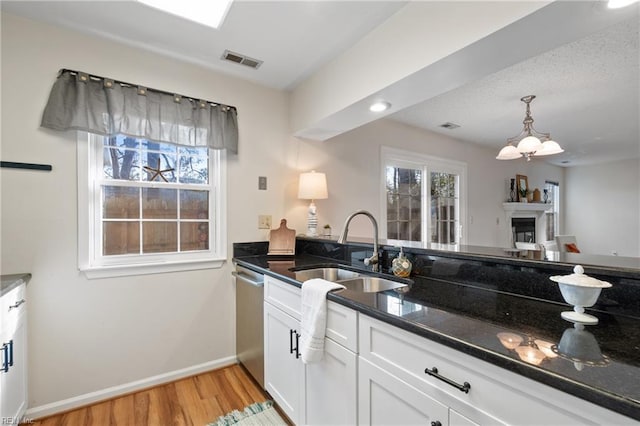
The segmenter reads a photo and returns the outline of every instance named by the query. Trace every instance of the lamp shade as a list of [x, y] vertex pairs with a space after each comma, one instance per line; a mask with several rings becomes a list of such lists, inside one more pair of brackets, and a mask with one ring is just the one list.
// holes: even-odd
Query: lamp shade
[[541, 148], [541, 142], [537, 137], [533, 136], [527, 136], [521, 140], [518, 144], [517, 149], [520, 153], [530, 153], [535, 152]]
[[328, 199], [328, 194], [326, 180], [326, 174], [312, 171], [311, 172], [301, 173], [299, 179], [299, 184], [298, 199], [305, 199], [316, 200], [319, 199]]
[[540, 150], [536, 151], [534, 155], [539, 156], [551, 155], [560, 153], [565, 152], [558, 143], [552, 140], [548, 140], [543, 142]]
[[514, 159], [521, 158], [521, 155], [519, 151], [514, 146], [509, 144], [502, 148], [498, 155], [495, 159], [502, 160], [510, 160]]

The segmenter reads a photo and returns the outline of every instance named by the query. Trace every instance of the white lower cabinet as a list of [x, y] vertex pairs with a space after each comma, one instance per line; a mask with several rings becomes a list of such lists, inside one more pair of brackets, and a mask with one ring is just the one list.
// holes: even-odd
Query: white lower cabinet
[[265, 343], [265, 388], [294, 424], [325, 425], [352, 425], [357, 423], [357, 354], [349, 349], [357, 346], [357, 315], [354, 311], [329, 301], [327, 324], [327, 334], [338, 340], [340, 344], [329, 338], [325, 338], [325, 354], [321, 361], [304, 365], [299, 357], [298, 343], [300, 338], [300, 321], [299, 317], [300, 289], [269, 277], [265, 277], [264, 333]]
[[357, 366], [357, 355], [327, 338], [325, 342], [325, 353], [323, 358], [319, 363], [306, 364], [305, 406], [306, 424], [313, 425], [357, 425]]
[[0, 349], [0, 417], [2, 424], [18, 424], [27, 409], [27, 336], [25, 294], [26, 284], [22, 284], [4, 296], [0, 300]]
[[266, 390], [295, 424], [328, 425], [396, 425], [467, 426], [490, 425], [540, 425], [629, 424], [632, 420], [624, 416], [433, 341], [329, 301], [324, 357], [322, 361], [306, 365], [296, 356], [300, 330], [300, 288], [265, 276], [265, 378]]
[[265, 348], [264, 352], [265, 368], [265, 388], [289, 418], [296, 424], [300, 424], [304, 417], [302, 413], [303, 407], [302, 403], [303, 399], [302, 391], [305, 387], [304, 378], [304, 365], [297, 356], [296, 337], [300, 331], [300, 322], [294, 318], [268, 303], [264, 304], [264, 326]]
[[[395, 388], [386, 392], [394, 394], [410, 405], [418, 398], [430, 398], [448, 409], [449, 416], [445, 419], [434, 419], [444, 425], [460, 426], [479, 425], [573, 425], [600, 424], [619, 425], [633, 423], [631, 419], [543, 384], [514, 373], [448, 347], [360, 313], [359, 318], [359, 375], [369, 370], [365, 367], [372, 364], [405, 386], [400, 395]], [[371, 408], [365, 400], [369, 398], [373, 400], [370, 405], [377, 405], [366, 378], [360, 377], [360, 423], [368, 423], [364, 416], [367, 408], [371, 412], [379, 412], [377, 407]], [[425, 373], [426, 368], [432, 371], [435, 367], [440, 378]], [[469, 384], [468, 392], [463, 392], [465, 383]], [[378, 403], [385, 404], [384, 399], [378, 399]], [[415, 394], [412, 399], [408, 398], [411, 393]], [[428, 411], [429, 416], [433, 416], [433, 411]]]
[[449, 426], [478, 426], [478, 423], [476, 423], [452, 409], [449, 409]]
[[360, 425], [435, 425], [439, 424], [446, 425], [448, 421], [448, 408], [444, 405], [386, 371], [360, 357], [358, 380], [359, 399], [358, 408]]

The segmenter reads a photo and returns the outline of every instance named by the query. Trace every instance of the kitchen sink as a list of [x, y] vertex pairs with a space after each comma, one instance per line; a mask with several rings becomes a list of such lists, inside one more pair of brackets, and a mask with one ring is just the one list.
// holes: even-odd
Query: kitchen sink
[[393, 289], [400, 290], [408, 289], [409, 287], [407, 284], [390, 280], [384, 278], [368, 276], [359, 276], [351, 279], [339, 280], [338, 283], [344, 285], [348, 290], [356, 292], [363, 292], [368, 293], [379, 292]]
[[372, 293], [384, 291], [393, 289], [399, 292], [403, 292], [409, 290], [409, 285], [403, 282], [399, 282], [376, 276], [371, 276], [363, 274], [359, 272], [335, 266], [331, 267], [319, 267], [297, 270], [294, 271], [296, 280], [303, 282], [310, 279], [319, 278], [344, 285], [347, 290], [355, 292]]
[[303, 282], [310, 279], [319, 278], [329, 281], [335, 282], [355, 278], [361, 275], [357, 272], [336, 267], [324, 267], [322, 268], [314, 268], [294, 271], [296, 280]]

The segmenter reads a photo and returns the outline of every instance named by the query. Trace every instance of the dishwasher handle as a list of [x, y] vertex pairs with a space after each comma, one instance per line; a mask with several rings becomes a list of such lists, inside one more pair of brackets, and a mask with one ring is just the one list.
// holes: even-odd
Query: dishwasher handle
[[257, 281], [251, 278], [254, 278], [250, 276], [237, 271], [232, 271], [232, 275], [236, 277], [238, 279], [240, 279], [256, 287], [263, 287], [264, 285], [264, 281]]

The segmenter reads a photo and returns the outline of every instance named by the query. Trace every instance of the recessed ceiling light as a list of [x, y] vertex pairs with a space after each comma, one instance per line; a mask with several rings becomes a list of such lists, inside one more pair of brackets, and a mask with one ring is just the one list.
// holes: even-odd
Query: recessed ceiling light
[[608, 3], [608, 8], [613, 9], [622, 8], [637, 2], [639, 0], [609, 0]]
[[213, 1], [191, 0], [182, 0], [178, 1], [172, 0], [138, 0], [139, 2], [168, 13], [208, 26], [214, 28], [218, 28], [222, 23], [228, 11], [233, 0], [217, 0]]
[[384, 101], [379, 101], [374, 103], [369, 107], [370, 111], [375, 112], [381, 112], [386, 110], [391, 107], [391, 103]]

